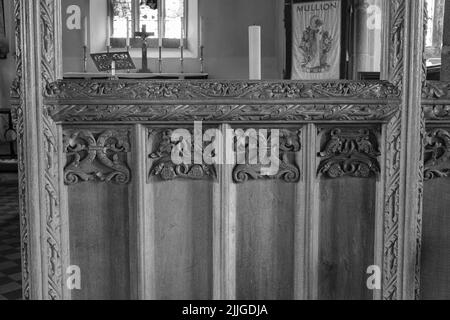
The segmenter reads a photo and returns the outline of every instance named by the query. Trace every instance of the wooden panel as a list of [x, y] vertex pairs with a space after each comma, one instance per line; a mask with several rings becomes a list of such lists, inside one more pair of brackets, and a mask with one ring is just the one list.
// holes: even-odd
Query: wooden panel
[[425, 300], [432, 299], [442, 299], [449, 300], [450, 298], [450, 200], [448, 194], [450, 190], [450, 179], [437, 179], [425, 182], [424, 195], [423, 230], [421, 264], [421, 298]]
[[194, 181], [178, 180], [170, 182], [153, 181], [151, 187], [153, 191], [154, 228], [155, 260], [155, 299], [193, 299], [197, 300], [212, 299], [212, 196], [213, 182], [207, 181]]
[[360, 299], [369, 300], [373, 298], [373, 292], [367, 289], [366, 282], [368, 277], [366, 273], [368, 267], [374, 264], [375, 197], [376, 193], [376, 179], [341, 178], [336, 180], [322, 180], [320, 184], [320, 222], [319, 231], [320, 235], [319, 252], [319, 299], [332, 300], [347, 300]]
[[295, 195], [296, 188], [295, 184], [291, 184], [280, 181], [269, 181], [251, 181], [237, 186], [237, 299], [267, 300], [280, 299], [288, 300], [294, 298], [294, 239], [295, 217], [294, 213], [296, 204]]
[[72, 299], [98, 299], [102, 300], [117, 299], [130, 299], [130, 268], [129, 227], [128, 186], [122, 186], [104, 183], [81, 183], [68, 188], [69, 192], [70, 247], [71, 258], [70, 265], [77, 265], [81, 268], [82, 278], [82, 291], [72, 291]]

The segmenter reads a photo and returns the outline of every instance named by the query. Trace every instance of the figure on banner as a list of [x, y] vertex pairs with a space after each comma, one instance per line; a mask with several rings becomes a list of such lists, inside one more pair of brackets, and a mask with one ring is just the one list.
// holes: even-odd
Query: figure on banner
[[330, 65], [328, 62], [328, 54], [332, 47], [333, 40], [328, 31], [324, 30], [324, 22], [317, 16], [313, 16], [310, 25], [303, 33], [300, 49], [302, 50], [304, 59], [302, 63], [302, 68], [303, 72], [312, 73], [320, 73], [328, 71], [330, 69]]

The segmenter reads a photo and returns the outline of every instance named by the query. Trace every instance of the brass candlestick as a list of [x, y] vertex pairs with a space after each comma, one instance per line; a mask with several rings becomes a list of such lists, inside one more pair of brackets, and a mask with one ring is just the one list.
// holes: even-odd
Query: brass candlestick
[[[128, 45], [126, 47], [128, 53], [130, 53], [131, 47], [132, 46]], [[130, 73], [132, 71], [129, 69], [127, 69], [127, 73]]]
[[159, 70], [158, 68], [160, 75], [162, 72], [162, 46], [159, 46], [159, 57], [158, 61], [159, 65]]
[[204, 47], [203, 44], [200, 48], [200, 73], [204, 74]]
[[87, 56], [87, 47], [85, 44], [83, 47], [83, 69], [84, 73], [87, 73], [87, 63], [88, 59]]
[[184, 73], [184, 45], [180, 46], [181, 53], [180, 62], [181, 69], [181, 73]]

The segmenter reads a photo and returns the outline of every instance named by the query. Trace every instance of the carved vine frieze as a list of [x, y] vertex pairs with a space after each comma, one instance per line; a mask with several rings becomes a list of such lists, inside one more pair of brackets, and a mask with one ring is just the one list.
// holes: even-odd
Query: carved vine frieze
[[214, 81], [146, 81], [124, 80], [113, 81], [77, 80], [63, 80], [47, 84], [46, 97], [50, 99], [64, 100], [73, 99], [98, 99], [145, 100], [174, 100], [219, 99], [224, 98], [231, 99], [276, 100], [314, 99], [323, 98], [349, 98], [372, 99], [392, 99], [399, 98], [399, 92], [397, 87], [385, 81], [345, 81], [323, 82], [296, 82], [292, 81], [274, 82]]
[[380, 167], [378, 159], [380, 155], [377, 138], [374, 132], [368, 129], [354, 128], [337, 128], [325, 133], [326, 142], [318, 156], [322, 159], [318, 169], [318, 174], [328, 178], [354, 177], [361, 178], [367, 178], [380, 175]]
[[397, 300], [399, 293], [399, 287], [398, 283], [399, 279], [399, 249], [400, 195], [400, 178], [401, 156], [401, 128], [402, 120], [400, 111], [392, 119], [387, 126], [386, 135], [387, 140], [386, 145], [386, 157], [385, 168], [386, 172], [384, 214], [384, 243], [383, 266], [383, 300]]
[[24, 105], [23, 97], [20, 95], [23, 91], [23, 81], [22, 76], [23, 72], [22, 57], [22, 29], [21, 4], [19, 0], [14, 0], [14, 7], [15, 28], [16, 46], [16, 76], [11, 89], [11, 97], [15, 99], [13, 107], [13, 113], [15, 128], [18, 138], [18, 167], [19, 199], [20, 221], [21, 226], [20, 231], [21, 243], [22, 277], [22, 286], [23, 298], [27, 300], [31, 299], [31, 279], [30, 274], [31, 270], [30, 259], [31, 250], [30, 235], [30, 221], [27, 209], [27, 186], [25, 144]]
[[388, 121], [399, 109], [399, 104], [333, 104], [279, 104], [257, 105], [236, 104], [226, 105], [203, 104], [181, 105], [73, 105], [51, 105], [47, 107], [47, 111], [54, 121], [67, 123], [74, 122], [105, 121], [130, 122], [159, 121], [209, 121], [228, 122], [251, 121], [303, 121], [307, 122], [318, 121]]
[[[174, 130], [168, 129], [166, 130], [149, 130], [148, 134], [149, 138], [156, 142], [156, 146], [153, 152], [148, 156], [151, 160], [151, 168], [149, 171], [149, 177], [158, 177], [165, 181], [169, 181], [178, 179], [199, 180], [217, 179], [217, 172], [214, 164], [205, 164], [203, 156], [203, 151], [206, 145], [202, 140], [201, 145], [197, 146], [192, 144], [197, 143], [191, 139], [188, 140], [182, 137], [175, 139], [173, 135]], [[173, 155], [177, 155], [181, 159], [187, 154], [191, 161], [175, 164]], [[195, 152], [200, 152], [201, 163], [195, 163]], [[188, 131], [191, 137], [195, 136], [192, 131]]]
[[[235, 137], [234, 144], [238, 163], [239, 161], [239, 149], [241, 149], [244, 156], [243, 159], [246, 164], [239, 164], [234, 167], [233, 174], [233, 179], [235, 183], [243, 183], [252, 180], [281, 180], [290, 183], [295, 183], [300, 180], [301, 174], [299, 167], [295, 162], [295, 154], [301, 151], [301, 130], [278, 130], [278, 141], [275, 141], [273, 131], [268, 131], [266, 135], [259, 132], [253, 146], [257, 147], [259, 155], [254, 154], [254, 158], [250, 155], [253, 153], [249, 150], [250, 140], [244, 136], [244, 142], [240, 137]], [[278, 167], [276, 171], [272, 172], [268, 168], [275, 163], [262, 164], [261, 153], [266, 155], [267, 160], [272, 159], [275, 145], [277, 145], [279, 154], [275, 155], [278, 162]]]
[[389, 78], [390, 82], [397, 86], [398, 90], [401, 91], [403, 84], [404, 60], [404, 51], [405, 31], [406, 9], [405, 0], [390, 0], [390, 11], [391, 15], [390, 20], [390, 31], [389, 38], [390, 42], [389, 59]]
[[93, 181], [108, 182], [119, 184], [129, 184], [131, 177], [131, 173], [127, 163], [127, 155], [130, 151], [130, 145], [129, 130], [125, 129], [115, 129], [113, 130], [68, 130], [64, 132], [64, 150], [67, 155], [67, 164], [64, 170], [64, 180], [67, 185], [74, 185], [81, 182]]
[[[45, 107], [40, 107], [39, 113], [42, 119], [42, 135], [40, 138], [43, 148], [43, 157], [45, 172], [43, 184], [46, 218], [46, 239], [47, 263], [46, 267], [47, 273], [47, 298], [53, 300], [59, 300], [63, 298], [63, 277], [61, 221], [61, 215], [59, 185], [58, 148], [57, 143], [56, 126], [54, 122], [47, 114]], [[57, 79], [58, 69], [58, 64], [56, 60], [56, 28], [58, 28], [56, 16], [59, 12], [60, 8], [60, 2], [56, 0], [39, 0], [39, 33], [40, 37], [39, 41], [40, 53], [40, 86], [43, 94], [46, 87]]]

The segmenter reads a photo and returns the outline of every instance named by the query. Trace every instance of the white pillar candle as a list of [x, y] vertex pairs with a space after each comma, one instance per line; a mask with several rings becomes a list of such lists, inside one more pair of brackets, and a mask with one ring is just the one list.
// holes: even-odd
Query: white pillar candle
[[110, 16], [107, 16], [107, 30], [106, 34], [107, 32], [106, 42], [106, 46], [109, 47], [111, 43], [110, 40], [111, 33], [110, 26], [111, 21], [110, 20]]
[[180, 43], [180, 47], [184, 47], [184, 17], [181, 17], [181, 30]]
[[86, 48], [88, 45], [88, 18], [86, 17], [84, 17], [84, 31], [83, 29], [84, 33], [83, 40], [83, 44]]
[[261, 80], [261, 26], [250, 26], [249, 29], [249, 80]]
[[161, 47], [162, 47], [163, 43], [163, 33], [162, 35], [163, 29], [163, 12], [161, 2], [161, 0], [158, 0], [158, 46]]
[[203, 25], [204, 21], [203, 20], [203, 16], [200, 17], [199, 28], [199, 46], [202, 47], [204, 46], [203, 39], [204, 35], [203, 34]]
[[116, 72], [116, 65], [115, 61], [112, 61], [111, 64], [111, 75], [114, 76], [115, 76]]
[[128, 17], [127, 16], [126, 22], [127, 30], [126, 45], [127, 49], [130, 45], [130, 21]]

